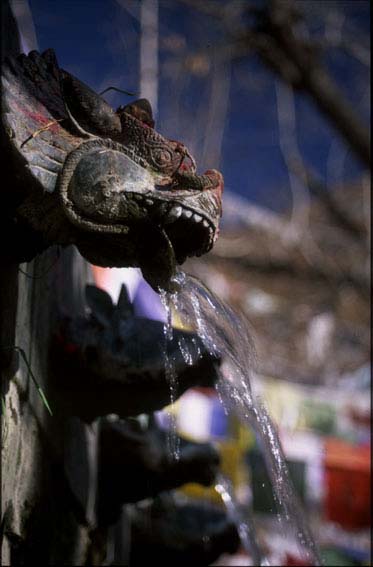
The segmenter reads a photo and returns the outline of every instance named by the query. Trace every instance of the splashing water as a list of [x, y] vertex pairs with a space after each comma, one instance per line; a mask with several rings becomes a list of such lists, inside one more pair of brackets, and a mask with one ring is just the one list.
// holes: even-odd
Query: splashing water
[[170, 294], [164, 291], [162, 291], [160, 295], [163, 306], [166, 312], [166, 321], [164, 325], [165, 348], [164, 350], [165, 372], [166, 379], [169, 385], [170, 391], [170, 399], [171, 411], [169, 414], [170, 426], [167, 433], [167, 447], [169, 452], [177, 462], [180, 457], [180, 441], [177, 432], [177, 420], [175, 412], [172, 411], [172, 407], [175, 403], [177, 396], [178, 385], [176, 369], [175, 368], [175, 362], [171, 355], [169, 347], [173, 340], [173, 332], [172, 319], [171, 302], [176, 299]]
[[[318, 550], [308, 526], [303, 510], [294, 491], [276, 429], [269, 415], [261, 401], [255, 398], [251, 390], [250, 380], [255, 359], [255, 351], [248, 323], [217, 297], [197, 279], [179, 271], [176, 277], [179, 291], [171, 295], [167, 293], [167, 302], [168, 328], [172, 331], [171, 318], [172, 308], [176, 311], [184, 324], [196, 332], [211, 355], [222, 357], [223, 361], [216, 387], [226, 412], [234, 412], [243, 424], [253, 429], [264, 456], [278, 511], [278, 519], [282, 528], [291, 532], [298, 543], [299, 551], [305, 559], [313, 565], [322, 565]], [[171, 389], [174, 379], [171, 371], [169, 380], [172, 399], [176, 391]], [[170, 365], [167, 359], [166, 366]]]
[[220, 495], [226, 507], [227, 511], [229, 517], [235, 525], [239, 534], [242, 545], [247, 554], [252, 558], [253, 564], [259, 567], [266, 564], [261, 555], [261, 553], [257, 543], [254, 524], [248, 520], [244, 520], [244, 519], [235, 498], [233, 488], [229, 480], [221, 474], [217, 478], [215, 489]]

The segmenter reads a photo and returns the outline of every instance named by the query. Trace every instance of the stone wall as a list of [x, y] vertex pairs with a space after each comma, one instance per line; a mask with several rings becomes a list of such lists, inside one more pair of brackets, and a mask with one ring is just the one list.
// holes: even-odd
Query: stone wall
[[[58, 564], [83, 565], [88, 550], [90, 526], [94, 523], [96, 436], [95, 426], [88, 428], [79, 420], [63, 414], [60, 409], [58, 395], [54, 387], [53, 378], [48, 371], [48, 350], [51, 336], [61, 315], [74, 314], [84, 309], [83, 295], [85, 283], [92, 280], [89, 267], [73, 247], [60, 252], [57, 248], [52, 248], [28, 264], [3, 266], [1, 284], [2, 311], [1, 326], [2, 364], [2, 506], [1, 536], [2, 538], [2, 565], [29, 564], [34, 559], [43, 564]], [[12, 345], [22, 349], [33, 374], [45, 393], [53, 412], [50, 416], [38, 393], [26, 364], [19, 350], [11, 350]]]
[[[56, 247], [49, 249], [29, 263], [19, 265], [12, 256], [14, 245], [11, 236], [3, 235], [0, 248], [1, 268], [0, 291], [1, 429], [2, 460], [1, 465], [1, 509], [0, 540], [2, 565], [30, 565], [33, 560], [46, 565], [58, 564], [79, 565], [84, 564], [90, 543], [90, 533], [94, 520], [94, 506], [96, 486], [96, 426], [87, 427], [79, 419], [66, 415], [62, 410], [53, 375], [49, 371], [48, 356], [51, 337], [61, 316], [77, 314], [84, 309], [84, 287], [92, 278], [89, 266], [73, 247], [62, 250]], [[1, 0], [1, 57], [21, 53], [21, 44], [31, 49], [37, 48], [36, 41], [26, 30], [33, 29], [32, 17], [27, 3], [20, 0]], [[30, 369], [37, 382], [42, 388], [53, 411], [53, 417], [49, 414], [30, 375]], [[5, 204], [15, 190], [11, 178], [2, 188]]]

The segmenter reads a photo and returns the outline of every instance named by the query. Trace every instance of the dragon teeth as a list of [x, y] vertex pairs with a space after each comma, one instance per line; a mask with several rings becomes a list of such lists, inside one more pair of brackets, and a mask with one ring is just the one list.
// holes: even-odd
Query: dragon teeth
[[145, 198], [145, 203], [150, 206], [154, 204], [154, 201], [151, 199], [147, 198], [146, 200]]
[[169, 213], [168, 212], [167, 220], [170, 224], [171, 223], [175, 221], [180, 217], [182, 213], [182, 208], [179, 206], [175, 206], [177, 207], [173, 207]]
[[[166, 223], [170, 224], [174, 222], [181, 217], [192, 220], [196, 223], [202, 223], [203, 226], [209, 230], [210, 237], [212, 236], [213, 232], [209, 222], [200, 215], [182, 207], [178, 205], [174, 205], [170, 210], [167, 215], [166, 220], [165, 218]], [[152, 199], [145, 199], [145, 203], [149, 205], [154, 204]], [[164, 215], [165, 213], [164, 209], [165, 205], [162, 205], [160, 210]]]

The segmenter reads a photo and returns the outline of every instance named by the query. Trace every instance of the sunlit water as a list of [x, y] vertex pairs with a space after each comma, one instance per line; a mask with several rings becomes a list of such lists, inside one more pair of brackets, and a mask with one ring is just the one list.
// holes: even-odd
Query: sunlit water
[[235, 525], [239, 534], [242, 545], [244, 549], [251, 558], [253, 565], [259, 566], [267, 565], [266, 560], [262, 558], [260, 550], [258, 546], [255, 531], [255, 527], [251, 518], [244, 518], [236, 501], [234, 491], [231, 483], [226, 477], [220, 474], [216, 480], [215, 489], [220, 495], [225, 505], [228, 516]]
[[[254, 345], [246, 321], [236, 313], [209, 290], [197, 279], [180, 272], [175, 276], [181, 290], [173, 294], [163, 294], [162, 300], [167, 312], [167, 322], [165, 326], [165, 336], [168, 341], [172, 339], [172, 310], [176, 311], [185, 325], [196, 332], [211, 355], [220, 356], [223, 362], [220, 368], [220, 374], [216, 387], [219, 397], [227, 412], [234, 412], [243, 424], [253, 429], [265, 460], [278, 510], [278, 519], [283, 529], [297, 540], [300, 554], [313, 565], [322, 565], [317, 547], [308, 526], [305, 515], [292, 486], [281, 445], [275, 428], [269, 415], [261, 401], [253, 395], [250, 383], [255, 355]], [[177, 384], [174, 365], [166, 347], [165, 367], [167, 378], [170, 384], [170, 401], [174, 403]], [[177, 446], [176, 419], [173, 415], [170, 437], [170, 451], [177, 459], [179, 454]], [[185, 343], [179, 345], [185, 361], [190, 364], [190, 354]]]
[[[175, 363], [169, 350], [173, 337], [172, 314], [171, 307], [174, 296], [166, 293], [165, 291], [160, 294], [161, 300], [166, 312], [166, 320], [164, 327], [165, 346], [164, 351], [165, 374], [170, 390], [170, 399], [171, 411], [177, 397], [178, 381], [175, 367]], [[169, 452], [175, 460], [179, 460], [180, 456], [180, 441], [177, 432], [177, 421], [176, 414], [172, 411], [169, 412], [169, 428], [167, 434], [167, 447]]]

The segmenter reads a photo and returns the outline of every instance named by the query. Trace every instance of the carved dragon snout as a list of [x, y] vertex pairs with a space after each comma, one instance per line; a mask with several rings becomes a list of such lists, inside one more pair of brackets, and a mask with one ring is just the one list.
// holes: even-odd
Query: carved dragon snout
[[[90, 285], [86, 287], [87, 304], [90, 310], [89, 316], [81, 316], [63, 321], [54, 339], [50, 353], [51, 369], [56, 378], [55, 383], [60, 392], [64, 410], [90, 423], [98, 417], [114, 413], [122, 417], [127, 417], [158, 410], [170, 404], [170, 385], [165, 372], [164, 352], [165, 348], [164, 326], [161, 322], [135, 316], [124, 285], [122, 289], [116, 306], [105, 291]], [[173, 361], [176, 375], [175, 397], [178, 397], [189, 388], [195, 386], [212, 387], [217, 380], [220, 361], [208, 353], [198, 336], [190, 332], [174, 329], [173, 340], [167, 348]]]
[[41, 55], [35, 51], [6, 62], [3, 71], [3, 130], [16, 162], [18, 174], [23, 176], [23, 185], [29, 187], [16, 213], [19, 220], [41, 234], [46, 244], [76, 244], [83, 256], [96, 265], [116, 267], [139, 266], [154, 289], [168, 288], [177, 264], [182, 264], [187, 257], [204, 254], [210, 250], [218, 235], [224, 177], [217, 171], [211, 169], [201, 176], [197, 174], [194, 160], [182, 143], [165, 138], [155, 131], [150, 103], [142, 99], [114, 111], [105, 100], [73, 76], [59, 68], [53, 50], [48, 50]]
[[132, 507], [130, 512], [131, 524], [131, 551], [129, 565], [148, 565], [152, 563], [183, 566], [198, 565], [212, 565], [223, 554], [236, 554], [240, 545], [240, 538], [236, 527], [227, 517], [224, 511], [209, 503], [179, 499], [176, 494], [171, 495], [167, 493], [160, 496], [155, 500]]
[[119, 511], [124, 503], [131, 503], [155, 496], [162, 492], [176, 488], [190, 482], [199, 483], [204, 486], [210, 486], [216, 479], [220, 463], [219, 453], [210, 443], [198, 443], [179, 438], [180, 446], [179, 460], [175, 460], [170, 454], [167, 444], [167, 434], [157, 426], [153, 417], [150, 417], [150, 425], [146, 429], [142, 428], [137, 420], [104, 419], [100, 420], [100, 451], [98, 475], [98, 520], [100, 525], [108, 525], [115, 522], [119, 515]]

